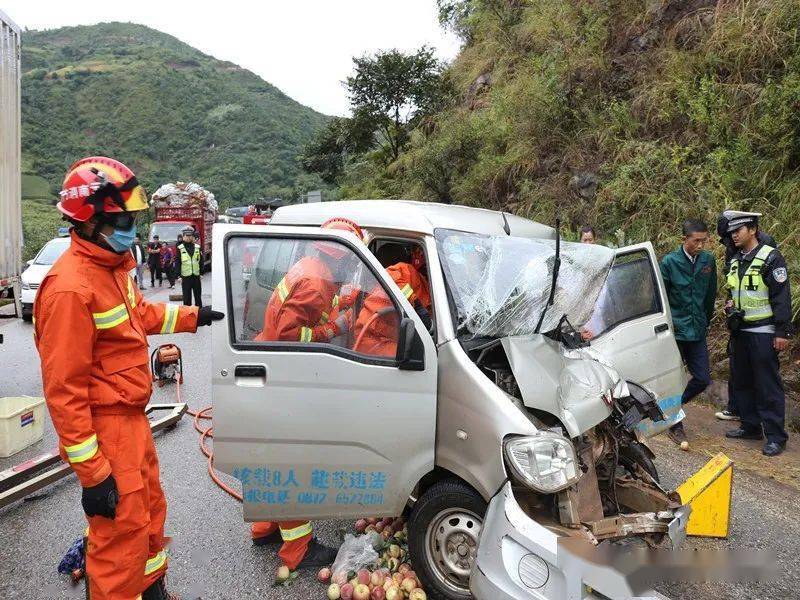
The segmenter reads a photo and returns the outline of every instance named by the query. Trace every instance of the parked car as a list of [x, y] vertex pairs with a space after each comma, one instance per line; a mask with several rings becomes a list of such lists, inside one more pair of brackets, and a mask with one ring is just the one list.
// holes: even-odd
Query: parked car
[[[349, 201], [288, 206], [277, 210], [268, 226], [218, 225], [214, 232], [213, 304], [230, 307], [213, 337], [214, 465], [242, 481], [245, 521], [409, 515], [409, 547], [416, 572], [432, 598], [550, 599], [616, 597], [625, 589], [625, 574], [569, 554], [562, 540], [576, 540], [591, 545], [633, 538], [680, 547], [685, 537], [689, 508], [660, 484], [652, 453], [640, 437], [659, 433], [681, 418], [680, 397], [686, 378], [670, 325], [671, 317], [653, 248], [648, 242], [616, 250], [595, 246], [557, 243], [555, 229], [517, 216], [483, 209], [402, 201]], [[265, 307], [274, 290], [287, 294], [284, 276], [293, 264], [332, 245], [343, 266], [331, 285], [353, 284], [359, 291], [354, 316], [369, 298], [380, 296], [395, 325], [396, 352], [388, 356], [364, 351], [353, 331], [327, 343], [300, 341], [260, 342]], [[429, 329], [390, 276], [384, 256], [410, 255], [423, 251], [433, 307]], [[331, 216], [357, 221], [367, 235], [364, 245], [348, 232], [319, 228]], [[245, 288], [241, 283], [245, 251], [257, 253]], [[578, 329], [591, 318], [595, 328], [592, 342], [583, 341]]]
[[22, 318], [26, 321], [31, 321], [33, 314], [33, 306], [37, 291], [42, 281], [56, 261], [70, 245], [70, 237], [57, 237], [47, 242], [40, 250], [33, 259], [28, 261], [27, 267], [23, 272], [21, 278], [21, 286]]

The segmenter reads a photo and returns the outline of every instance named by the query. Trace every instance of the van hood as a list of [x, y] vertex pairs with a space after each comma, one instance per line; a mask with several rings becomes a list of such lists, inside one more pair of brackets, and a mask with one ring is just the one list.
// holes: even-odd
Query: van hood
[[40, 284], [49, 271], [52, 267], [52, 265], [48, 265], [32, 264], [22, 273], [21, 278], [22, 281], [27, 284]]
[[556, 416], [566, 428], [570, 437], [575, 437], [589, 430], [610, 416], [612, 407], [604, 400], [620, 383], [621, 379], [617, 371], [601, 358], [599, 354], [590, 348], [568, 350], [561, 344], [543, 335], [507, 337], [501, 341], [526, 407], [546, 412]]

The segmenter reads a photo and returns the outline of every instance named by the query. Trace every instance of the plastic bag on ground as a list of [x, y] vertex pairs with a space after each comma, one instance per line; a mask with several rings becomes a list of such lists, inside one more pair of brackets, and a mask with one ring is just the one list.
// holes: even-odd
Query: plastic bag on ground
[[341, 572], [348, 573], [351, 571], [356, 571], [362, 568], [373, 566], [380, 557], [374, 547], [376, 534], [368, 534], [357, 536], [351, 534], [347, 534], [339, 550], [335, 561], [331, 569], [333, 574]]

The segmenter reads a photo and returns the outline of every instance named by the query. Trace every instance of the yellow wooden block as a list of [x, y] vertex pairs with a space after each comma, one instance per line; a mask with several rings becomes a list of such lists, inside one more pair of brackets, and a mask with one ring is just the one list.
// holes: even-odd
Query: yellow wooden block
[[678, 487], [677, 491], [683, 503], [690, 504], [692, 509], [687, 528], [687, 534], [694, 536], [726, 538], [729, 532], [733, 469], [733, 461], [723, 453], [719, 453], [702, 468]]

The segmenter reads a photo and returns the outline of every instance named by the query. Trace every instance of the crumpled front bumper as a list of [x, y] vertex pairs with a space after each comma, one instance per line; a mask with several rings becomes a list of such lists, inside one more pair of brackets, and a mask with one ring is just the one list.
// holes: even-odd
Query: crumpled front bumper
[[[544, 527], [529, 517], [516, 502], [511, 485], [509, 481], [490, 502], [481, 533], [476, 565], [472, 572], [470, 583], [471, 590], [476, 600], [585, 600], [611, 598], [666, 600], [664, 596], [654, 591], [634, 591], [626, 575], [603, 561], [595, 561], [585, 551], [587, 543], [580, 543], [581, 551], [577, 545], [563, 542], [570, 540]], [[676, 548], [681, 546], [685, 538], [690, 509], [685, 506], [677, 510], [668, 527], [668, 534]]]

